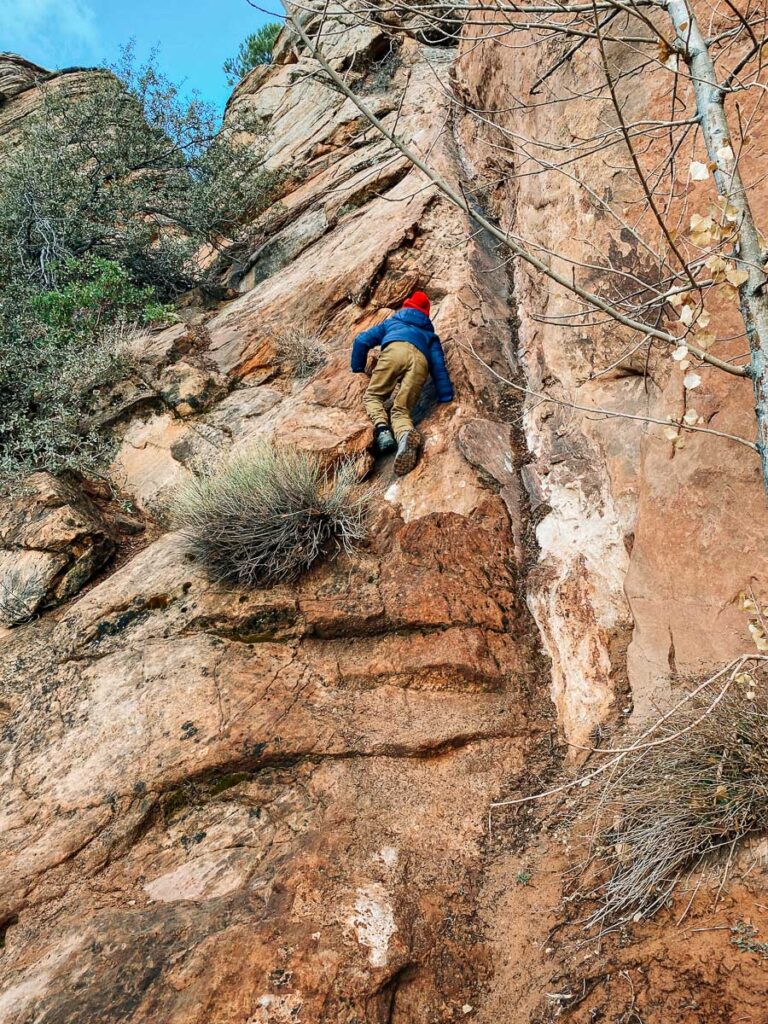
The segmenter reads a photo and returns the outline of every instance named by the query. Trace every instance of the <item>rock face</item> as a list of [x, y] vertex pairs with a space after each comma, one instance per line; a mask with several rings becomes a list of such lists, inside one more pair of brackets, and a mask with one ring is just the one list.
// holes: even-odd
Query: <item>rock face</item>
[[[194, 344], [180, 326], [146, 339], [148, 378], [162, 405], [126, 403], [113, 479], [140, 507], [153, 512], [198, 463], [270, 435], [333, 460], [350, 455], [370, 463], [371, 428], [360, 405], [365, 380], [347, 372], [352, 334], [394, 310], [417, 283], [429, 290], [460, 397], [439, 409], [428, 389], [420, 412], [426, 457], [412, 476], [397, 480], [389, 463], [375, 470], [376, 517], [368, 548], [314, 570], [300, 585], [237, 594], [214, 586], [186, 556], [180, 537], [169, 532], [60, 612], [10, 632], [3, 653], [8, 723], [4, 768], [1, 920], [7, 922], [1, 1019], [233, 1021], [388, 1020], [397, 1011], [419, 1020], [452, 1020], [473, 998], [484, 972], [482, 942], [473, 925], [473, 894], [482, 862], [488, 793], [527, 776], [539, 737], [552, 729], [539, 700], [547, 687], [534, 629], [519, 590], [521, 579], [509, 509], [518, 500], [508, 426], [490, 383], [462, 346], [471, 338], [502, 361], [510, 340], [508, 281], [481, 244], [466, 248], [464, 219], [422, 189], [419, 178], [361, 125], [352, 106], [305, 72], [307, 59], [290, 51], [284, 63], [243, 83], [232, 102], [271, 118], [273, 166], [306, 173], [266, 217], [265, 241], [237, 274], [241, 295], [208, 320]], [[451, 65], [445, 51], [408, 42], [382, 62], [390, 43], [379, 30], [363, 29], [338, 42], [338, 60], [354, 55], [376, 109], [425, 148], [447, 111], [441, 85]], [[318, 331], [328, 345], [328, 362], [309, 381], [295, 381], [281, 364], [275, 339], [294, 324]], [[458, 167], [454, 144], [447, 135], [436, 150], [448, 174]]]
[[[215, 586], [168, 530], [63, 606], [4, 634], [0, 648], [3, 804], [0, 813], [0, 1020], [9, 1024], [122, 1021], [172, 1024], [414, 1024], [551, 1020], [552, 996], [577, 983], [600, 995], [572, 1015], [597, 1006], [604, 1019], [632, 1020], [624, 975], [633, 972], [646, 1024], [759, 1016], [766, 989], [721, 932], [681, 944], [675, 929], [638, 928], [638, 946], [611, 952], [610, 969], [586, 977], [583, 956], [568, 961], [556, 938], [569, 838], [521, 813], [488, 823], [489, 802], [543, 785], [561, 759], [558, 735], [580, 745], [633, 697], [639, 707], [665, 681], [712, 666], [743, 647], [743, 621], [730, 602], [748, 578], [764, 585], [765, 518], [755, 466], [709, 437], [677, 452], [645, 426], [549, 413], [503, 390], [470, 350], [505, 377], [521, 372], [533, 387], [573, 387], [587, 357], [537, 316], [547, 308], [548, 290], [522, 270], [512, 278], [492, 245], [361, 121], [357, 108], [311, 73], [314, 65], [285, 32], [274, 67], [256, 69], [235, 91], [227, 116], [246, 110], [270, 121], [269, 164], [287, 175], [285, 196], [261, 218], [254, 248], [225, 273], [235, 297], [194, 327], [183, 323], [143, 339], [147, 389], [127, 394], [113, 416], [121, 441], [111, 478], [138, 508], [162, 522], [167, 499], [191, 472], [268, 436], [316, 452], [328, 463], [354, 456], [377, 494], [370, 539], [363, 549], [314, 568], [299, 584], [244, 591]], [[446, 90], [450, 75], [486, 109], [506, 109], [517, 82], [533, 73], [533, 56], [452, 50], [342, 22], [327, 51], [379, 116], [453, 181], [500, 158], [483, 132], [451, 111]], [[458, 394], [452, 405], [437, 406], [428, 387], [417, 413], [427, 443], [420, 467], [402, 480], [370, 457], [371, 429], [360, 404], [366, 380], [346, 369], [353, 334], [390, 314], [416, 285], [428, 291]], [[42, 491], [38, 504], [13, 506], [0, 522], [4, 547], [43, 559], [57, 600], [70, 597], [76, 540], [92, 572], [99, 570], [99, 516]], [[581, 208], [567, 186], [533, 195], [534, 179], [521, 178], [518, 192], [493, 196], [497, 217], [551, 247], [582, 236]], [[323, 338], [329, 358], [310, 380], [295, 381], [280, 360], [279, 334], [301, 325]], [[728, 382], [712, 382], [712, 412], [746, 433], [749, 400]], [[637, 378], [591, 382], [594, 402], [646, 409]], [[23, 116], [28, 89], [0, 107], [0, 128]], [[740, 889], [728, 895], [729, 924], [750, 901]]]
[[0, 95], [3, 105], [21, 92], [31, 88], [40, 79], [49, 75], [48, 71], [18, 55], [5, 52], [0, 54]]
[[74, 98], [89, 91], [95, 78], [110, 73], [94, 69], [73, 69], [62, 72], [51, 72], [17, 55], [9, 53], [0, 53], [0, 154], [18, 144], [20, 131], [24, 122], [39, 107], [40, 93], [35, 86], [44, 82], [46, 88]]
[[[530, 401], [523, 418], [526, 444], [531, 456], [523, 477], [541, 512], [536, 531], [539, 563], [529, 579], [528, 600], [552, 662], [553, 697], [568, 738], [582, 744], [597, 721], [603, 720], [617, 692], [627, 688], [637, 711], [647, 714], [663, 696], [671, 678], [699, 675], [750, 648], [736, 595], [752, 586], [757, 594], [768, 591], [768, 521], [758, 462], [748, 449], [724, 438], [696, 434], [675, 448], [661, 426], [562, 410]], [[621, 357], [628, 347], [613, 325], [580, 332], [554, 322], [564, 310], [563, 295], [522, 263], [515, 270], [514, 293], [520, 321], [518, 355], [530, 387], [589, 406], [662, 419], [681, 417], [687, 408], [681, 373], [670, 372], [670, 361], [657, 359], [649, 373]], [[620, 246], [613, 259], [640, 260], [636, 246], [620, 239], [595, 196], [621, 196], [628, 176], [622, 168], [597, 153], [580, 161], [576, 177], [553, 171], [511, 177], [490, 196], [491, 210], [516, 237], [589, 265], [584, 239], [596, 254]], [[595, 136], [604, 126], [595, 104], [554, 101], [598, 85], [598, 74], [583, 51], [561, 69], [548, 102], [517, 110], [509, 106], [510, 80], [526, 95], [542, 69], [536, 47], [509, 49], [469, 38], [455, 72], [470, 105], [499, 113], [487, 119], [512, 136], [551, 140], [550, 160], [559, 146]], [[754, 437], [753, 395], [747, 383], [705, 365], [694, 401], [707, 424], [739, 436]], [[498, 131], [466, 117], [458, 133], [474, 173], [491, 181], [499, 178]], [[622, 96], [627, 118], [663, 117], [669, 97], [664, 82], [650, 76], [641, 90], [628, 86]], [[708, 296], [722, 336], [740, 332], [731, 309]], [[747, 173], [758, 175], [764, 153], [758, 146], [747, 157]], [[635, 56], [630, 49], [611, 58], [621, 67], [630, 67]], [[764, 191], [756, 188], [753, 201], [759, 217], [765, 209]], [[585, 283], [597, 288], [600, 277], [585, 270]]]
[[14, 500], [6, 499], [0, 506], [0, 586], [26, 590], [29, 595], [19, 610], [31, 617], [39, 608], [61, 603], [76, 594], [111, 557], [115, 549], [115, 541], [108, 526], [93, 504], [73, 487], [40, 472], [28, 478], [20, 496]]

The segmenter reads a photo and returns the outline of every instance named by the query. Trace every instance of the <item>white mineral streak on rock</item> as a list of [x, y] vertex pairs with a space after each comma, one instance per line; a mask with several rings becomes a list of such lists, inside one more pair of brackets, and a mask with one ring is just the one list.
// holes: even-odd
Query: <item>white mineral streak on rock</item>
[[392, 936], [397, 929], [392, 908], [384, 887], [377, 883], [372, 883], [358, 890], [354, 913], [348, 918], [348, 922], [354, 929], [359, 943], [369, 949], [369, 961], [373, 967], [383, 967], [387, 965], [389, 942]]
[[602, 495], [602, 501], [586, 495], [576, 480], [550, 484], [551, 473], [544, 491], [552, 510], [537, 527], [536, 536], [540, 551], [540, 563], [535, 575], [537, 582], [531, 589], [528, 602], [541, 633], [547, 653], [552, 661], [551, 690], [561, 723], [568, 740], [583, 744], [596, 724], [604, 719], [614, 699], [613, 675], [616, 668], [611, 662], [610, 645], [612, 636], [626, 625], [628, 611], [623, 589], [629, 559], [623, 540], [622, 524], [609, 495]]

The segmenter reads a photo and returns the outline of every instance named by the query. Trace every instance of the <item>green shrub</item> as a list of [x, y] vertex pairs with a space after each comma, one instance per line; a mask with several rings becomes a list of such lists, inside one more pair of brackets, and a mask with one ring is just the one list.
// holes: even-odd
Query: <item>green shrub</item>
[[364, 537], [370, 497], [367, 489], [357, 486], [354, 464], [344, 463], [334, 473], [323, 468], [317, 456], [297, 449], [263, 444], [233, 457], [212, 475], [193, 479], [180, 493], [174, 507], [175, 521], [195, 554], [218, 580], [248, 585], [296, 579], [319, 559], [344, 549], [349, 551]]
[[58, 289], [33, 293], [30, 304], [42, 324], [52, 330], [69, 334], [92, 335], [101, 328], [118, 320], [134, 319], [137, 323], [170, 322], [175, 316], [172, 307], [156, 302], [154, 289], [150, 286], [138, 287], [131, 282], [128, 272], [122, 264], [92, 255], [81, 260], [67, 259], [58, 274], [61, 283]]
[[271, 64], [272, 60], [272, 51], [282, 27], [280, 23], [272, 22], [263, 26], [254, 33], [248, 35], [240, 45], [236, 57], [227, 59], [223, 66], [229, 85], [234, 86], [248, 74], [254, 67]]
[[27, 472], [40, 468], [56, 474], [68, 468], [85, 474], [99, 469], [110, 456], [113, 444], [92, 422], [106, 389], [121, 380], [130, 369], [131, 356], [125, 343], [126, 325], [169, 317], [169, 309], [156, 303], [152, 289], [132, 286], [123, 267], [92, 256], [79, 263], [70, 259], [60, 274], [67, 280], [60, 290], [35, 291], [13, 282], [0, 294], [0, 483], [6, 488]]
[[160, 74], [152, 62], [135, 70], [129, 50], [115, 74], [105, 72], [93, 77], [90, 89], [74, 101], [62, 90], [40, 85], [40, 109], [24, 123], [17, 149], [0, 163], [0, 277], [18, 276], [48, 289], [61, 286], [60, 272], [68, 259], [94, 255], [122, 263], [136, 286], [152, 285], [163, 300], [196, 283], [200, 276], [195, 257], [201, 244], [237, 234], [245, 219], [271, 203], [277, 176], [262, 168], [264, 124], [232, 124], [220, 129], [214, 109], [198, 100], [183, 101], [176, 87]]
[[113, 447], [93, 421], [104, 392], [127, 372], [127, 352], [116, 341], [128, 325], [167, 320], [173, 315], [166, 302], [202, 279], [196, 256], [204, 242], [216, 246], [242, 238], [246, 220], [272, 202], [278, 177], [262, 168], [264, 125], [232, 125], [220, 130], [214, 110], [196, 99], [187, 102], [151, 62], [136, 71], [129, 50], [118, 70], [93, 76], [90, 91], [70, 98], [64, 90], [40, 84], [39, 110], [27, 119], [13, 152], [0, 154], [0, 484], [6, 486], [28, 470], [92, 472], [103, 465]]

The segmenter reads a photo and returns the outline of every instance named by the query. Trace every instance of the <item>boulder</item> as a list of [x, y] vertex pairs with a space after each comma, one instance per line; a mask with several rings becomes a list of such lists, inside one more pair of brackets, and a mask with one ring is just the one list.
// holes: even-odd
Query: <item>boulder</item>
[[95, 505], [73, 486], [40, 472], [27, 478], [19, 494], [0, 504], [0, 591], [0, 603], [13, 606], [9, 619], [14, 620], [31, 617], [38, 609], [58, 604], [74, 596], [108, 562], [115, 550], [115, 541], [110, 529]]

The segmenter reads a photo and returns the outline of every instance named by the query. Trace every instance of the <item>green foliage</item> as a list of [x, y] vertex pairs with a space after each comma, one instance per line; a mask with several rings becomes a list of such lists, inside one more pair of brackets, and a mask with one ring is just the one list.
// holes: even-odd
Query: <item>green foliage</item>
[[234, 86], [255, 67], [272, 63], [272, 51], [282, 27], [280, 23], [272, 22], [265, 25], [255, 32], [247, 36], [245, 40], [241, 43], [236, 56], [225, 61], [223, 68], [228, 80], [229, 85]]
[[764, 960], [768, 960], [768, 943], [757, 939], [758, 931], [753, 925], [739, 920], [730, 930], [732, 934], [731, 944], [736, 946], [742, 953], [753, 953], [757, 954]]
[[60, 290], [33, 290], [12, 281], [0, 295], [0, 482], [9, 485], [25, 473], [40, 468], [56, 473], [68, 468], [87, 473], [96, 470], [110, 454], [111, 446], [93, 421], [105, 389], [119, 381], [129, 369], [130, 355], [124, 342], [128, 324], [146, 324], [157, 318], [168, 319], [170, 309], [157, 303], [152, 288], [131, 285], [125, 267], [91, 256], [80, 263], [71, 260], [58, 272], [64, 282]]
[[197, 99], [183, 100], [177, 88], [158, 72], [153, 62], [135, 70], [129, 50], [115, 73], [104, 71], [74, 103], [64, 89], [41, 85], [40, 111], [25, 123], [17, 150], [0, 165], [0, 275], [21, 275], [48, 289], [60, 285], [59, 274], [67, 259], [93, 255], [121, 262], [136, 285], [151, 285], [166, 299], [195, 283], [201, 276], [194, 257], [202, 244], [238, 234], [244, 219], [270, 203], [276, 179], [262, 168], [263, 126], [252, 124], [219, 128], [214, 109]]
[[91, 336], [105, 325], [129, 318], [140, 324], [161, 321], [170, 322], [174, 316], [172, 307], [158, 303], [155, 299], [155, 290], [150, 286], [137, 286], [132, 283], [126, 268], [119, 263], [95, 256], [88, 256], [79, 261], [71, 258], [66, 260], [59, 274], [61, 284], [58, 289], [36, 292], [31, 299], [31, 307], [37, 314], [42, 325], [57, 332], [66, 331], [70, 336], [74, 334]]
[[92, 75], [89, 91], [70, 97], [64, 85], [41, 84], [37, 113], [29, 117], [20, 132], [18, 147], [0, 155], [0, 483], [6, 485], [30, 470], [93, 472], [108, 458], [111, 445], [95, 421], [106, 390], [119, 381], [129, 368], [124, 336], [134, 326], [171, 318], [169, 299], [203, 279], [197, 255], [205, 244], [219, 249], [243, 238], [247, 221], [273, 202], [277, 176], [262, 168], [264, 125], [232, 124], [220, 129], [214, 110], [197, 99], [183, 100], [177, 88], [158, 72], [152, 60], [137, 70], [128, 49], [119, 68]]
[[174, 511], [177, 526], [182, 529], [191, 548], [216, 579], [248, 585], [294, 579], [321, 558], [342, 549], [350, 550], [364, 537], [369, 504], [369, 493], [357, 486], [354, 465], [345, 463], [334, 473], [327, 470], [313, 454], [293, 448], [260, 445], [229, 460], [212, 475], [193, 479], [179, 494]]

